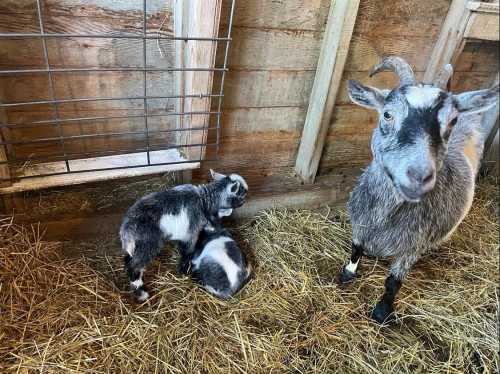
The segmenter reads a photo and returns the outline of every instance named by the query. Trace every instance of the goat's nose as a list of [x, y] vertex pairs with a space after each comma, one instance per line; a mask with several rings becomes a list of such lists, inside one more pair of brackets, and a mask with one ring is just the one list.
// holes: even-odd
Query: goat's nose
[[433, 167], [409, 167], [407, 171], [407, 175], [411, 182], [420, 185], [425, 188], [427, 186], [432, 184], [434, 180], [435, 175], [435, 171]]

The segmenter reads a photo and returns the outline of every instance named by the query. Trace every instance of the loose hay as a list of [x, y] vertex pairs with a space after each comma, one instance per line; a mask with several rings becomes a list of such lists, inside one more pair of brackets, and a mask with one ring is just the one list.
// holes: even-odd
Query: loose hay
[[139, 307], [130, 302], [122, 272], [120, 258], [63, 259], [60, 244], [42, 242], [38, 230], [13, 226], [9, 220], [2, 220], [0, 230], [0, 372], [52, 372], [69, 371], [104, 372], [239, 372], [258, 373], [281, 372], [371, 372], [426, 373], [449, 372], [499, 372], [497, 329], [498, 233], [496, 181], [489, 180], [482, 183], [471, 212], [451, 241], [420, 261], [401, 290], [397, 309], [403, 317], [396, 326], [382, 328], [369, 320], [367, 314], [382, 292], [388, 264], [366, 258], [360, 267], [360, 279], [344, 289], [337, 286], [334, 279], [350, 249], [350, 231], [345, 214], [302, 211], [269, 211], [239, 229], [241, 238], [254, 254], [257, 264], [256, 276], [234, 301], [223, 302], [211, 297], [186, 279], [175, 275], [173, 259], [158, 261], [146, 276], [154, 297], [147, 303]]

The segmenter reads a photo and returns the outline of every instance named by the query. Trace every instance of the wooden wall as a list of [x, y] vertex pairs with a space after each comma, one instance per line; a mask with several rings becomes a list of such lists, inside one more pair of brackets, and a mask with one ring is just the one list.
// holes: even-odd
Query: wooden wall
[[[217, 157], [217, 161], [207, 162], [192, 175], [195, 182], [206, 181], [209, 167], [222, 172], [238, 172], [248, 179], [256, 209], [270, 207], [270, 202], [263, 197], [281, 197], [280, 203], [297, 206], [313, 206], [323, 202], [340, 202], [345, 200], [356, 176], [370, 161], [369, 141], [376, 118], [375, 113], [351, 104], [346, 95], [346, 79], [358, 79], [368, 84], [390, 87], [398, 83], [392, 74], [383, 73], [370, 80], [367, 72], [383, 55], [396, 54], [408, 60], [415, 68], [418, 76], [422, 75], [450, 4], [450, 0], [362, 0], [360, 6], [341, 87], [320, 166], [318, 182], [312, 186], [301, 186], [293, 176], [293, 168], [310, 95], [330, 0], [237, 0], [233, 31], [233, 42], [229, 59], [230, 70], [226, 80], [222, 122], [222, 140], [219, 153], [213, 148], [208, 149], [207, 157], [211, 159]], [[498, 68], [498, 45], [486, 43], [469, 43], [457, 65], [452, 87], [458, 91], [484, 87]], [[137, 196], [132, 193], [117, 202], [111, 201], [105, 210], [106, 214], [120, 215]], [[77, 219], [83, 215], [102, 220], [103, 210], [94, 209], [92, 204], [82, 213], [67, 213], [65, 217]], [[59, 199], [85, 193], [85, 186], [56, 190]], [[19, 210], [27, 210], [33, 207], [38, 195], [32, 192]], [[227, 2], [224, 0], [221, 34], [226, 32]], [[14, 21], [0, 17], [0, 24]], [[123, 180], [123, 184], [130, 184], [133, 190], [133, 181]], [[92, 186], [92, 194], [100, 187]], [[58, 218], [51, 215], [52, 222]], [[218, 61], [222, 58], [219, 50]]]

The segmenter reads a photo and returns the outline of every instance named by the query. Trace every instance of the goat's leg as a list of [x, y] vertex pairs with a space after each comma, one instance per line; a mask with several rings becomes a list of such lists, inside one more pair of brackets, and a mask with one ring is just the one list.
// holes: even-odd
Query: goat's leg
[[395, 319], [394, 308], [394, 301], [402, 285], [402, 283], [413, 265], [418, 258], [412, 254], [411, 256], [401, 255], [392, 263], [389, 274], [385, 281], [385, 290], [383, 295], [371, 313], [371, 318], [380, 323], [390, 322]]
[[129, 279], [131, 287], [138, 302], [143, 302], [149, 298], [149, 295], [144, 286], [143, 277], [145, 266], [146, 264], [140, 260], [140, 257], [134, 256], [134, 257], [127, 254], [124, 257], [124, 263], [125, 269]]
[[356, 273], [359, 263], [364, 251], [362, 246], [353, 243], [352, 244], [352, 251], [349, 263], [343, 266], [339, 275], [339, 282], [342, 284], [348, 283], [354, 280], [356, 276]]
[[196, 240], [191, 240], [187, 242], [179, 242], [179, 251], [180, 257], [179, 261], [177, 265], [177, 271], [181, 274], [187, 275], [190, 270], [191, 261], [195, 252], [195, 248]]

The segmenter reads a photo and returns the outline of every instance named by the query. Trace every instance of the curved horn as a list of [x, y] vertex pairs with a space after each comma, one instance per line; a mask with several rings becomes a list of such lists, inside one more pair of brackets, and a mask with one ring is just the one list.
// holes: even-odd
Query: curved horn
[[435, 86], [444, 90], [446, 90], [448, 82], [451, 77], [453, 73], [453, 68], [451, 64], [446, 64], [441, 71], [440, 71], [435, 80], [434, 85]]
[[406, 85], [414, 85], [416, 82], [415, 76], [413, 71], [409, 64], [403, 59], [395, 56], [386, 57], [378, 64], [372, 69], [370, 73], [370, 77], [382, 71], [392, 71], [396, 73], [399, 77], [400, 81], [400, 87]]

